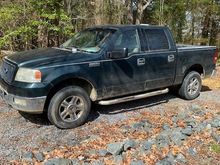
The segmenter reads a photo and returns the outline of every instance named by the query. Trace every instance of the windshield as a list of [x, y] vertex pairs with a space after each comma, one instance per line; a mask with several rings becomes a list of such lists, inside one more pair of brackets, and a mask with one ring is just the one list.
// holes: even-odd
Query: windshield
[[82, 51], [90, 52], [91, 53], [95, 53], [99, 51], [106, 40], [111, 34], [115, 32], [115, 30], [109, 29], [88, 29], [81, 32], [76, 33], [74, 36], [63, 44], [60, 46], [63, 48], [72, 49], [76, 48], [75, 49]]

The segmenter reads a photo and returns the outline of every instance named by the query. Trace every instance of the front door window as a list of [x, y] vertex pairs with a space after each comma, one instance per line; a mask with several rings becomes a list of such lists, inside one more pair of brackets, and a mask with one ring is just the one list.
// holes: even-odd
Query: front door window
[[137, 30], [133, 29], [132, 30], [128, 30], [121, 32], [118, 33], [114, 44], [114, 50], [122, 49], [124, 48], [128, 48], [128, 53], [130, 54], [134, 53], [138, 53], [140, 51], [140, 47], [138, 35]]

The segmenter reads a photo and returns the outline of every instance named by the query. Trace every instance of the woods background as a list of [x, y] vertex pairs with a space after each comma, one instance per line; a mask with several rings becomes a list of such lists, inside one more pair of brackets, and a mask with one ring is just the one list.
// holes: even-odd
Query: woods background
[[172, 31], [176, 41], [180, 43], [203, 45], [215, 45], [220, 47], [220, 0], [137, 0], [56, 0], [0, 0], [0, 49], [15, 51], [19, 51], [31, 49], [39, 47], [46, 47], [57, 46], [70, 37], [76, 32], [90, 26], [102, 24], [138, 24], [143, 23], [157, 25], [167, 25]]

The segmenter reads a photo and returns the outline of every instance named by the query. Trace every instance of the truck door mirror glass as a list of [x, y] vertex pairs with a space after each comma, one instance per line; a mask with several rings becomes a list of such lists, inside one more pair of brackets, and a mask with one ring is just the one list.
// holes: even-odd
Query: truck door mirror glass
[[124, 49], [113, 50], [113, 51], [108, 53], [108, 57], [111, 59], [115, 59], [124, 58], [128, 57], [128, 48], [122, 48]]

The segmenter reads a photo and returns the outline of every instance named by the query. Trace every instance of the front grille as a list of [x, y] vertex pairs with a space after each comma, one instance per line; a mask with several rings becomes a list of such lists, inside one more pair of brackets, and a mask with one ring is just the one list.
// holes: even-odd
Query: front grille
[[8, 83], [12, 83], [13, 80], [15, 75], [16, 69], [16, 65], [15, 65], [12, 63], [4, 59], [3, 58], [2, 64], [0, 69], [0, 73], [1, 77], [4, 81]]

